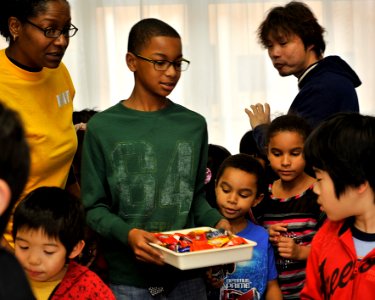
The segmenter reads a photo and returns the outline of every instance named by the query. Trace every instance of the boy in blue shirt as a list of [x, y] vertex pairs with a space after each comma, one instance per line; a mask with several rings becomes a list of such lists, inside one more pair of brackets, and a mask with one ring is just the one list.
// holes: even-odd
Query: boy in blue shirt
[[[221, 271], [216, 267], [212, 268], [208, 273], [209, 280], [214, 287], [220, 287], [220, 297], [217, 290], [211, 290], [209, 294], [209, 300], [219, 299], [223, 300], [238, 299], [253, 299], [282, 300], [282, 295], [277, 280], [278, 275], [276, 270], [274, 254], [272, 246], [269, 241], [269, 237], [267, 231], [261, 226], [257, 225], [250, 221], [247, 217], [251, 208], [255, 206], [263, 199], [265, 186], [264, 177], [264, 170], [259, 161], [246, 154], [238, 154], [226, 158], [221, 165], [217, 174], [215, 189], [218, 207], [223, 216], [228, 219], [232, 227], [232, 232], [237, 235], [244, 238], [255, 241], [257, 244], [253, 250], [253, 256], [251, 260], [237, 263], [230, 270], [227, 268]], [[220, 279], [212, 275], [212, 270], [216, 273], [222, 274]]]

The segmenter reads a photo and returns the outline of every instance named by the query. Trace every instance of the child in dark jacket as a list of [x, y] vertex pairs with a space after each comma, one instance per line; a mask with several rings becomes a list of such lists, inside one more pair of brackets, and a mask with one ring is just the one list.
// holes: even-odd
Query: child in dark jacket
[[22, 265], [28, 277], [35, 295], [39, 299], [116, 299], [111, 291], [96, 274], [85, 267], [72, 260], [79, 256], [85, 244], [84, 240], [85, 216], [83, 207], [80, 201], [64, 190], [56, 187], [40, 187], [33, 191], [17, 206], [14, 216], [13, 235], [15, 242], [15, 254]]

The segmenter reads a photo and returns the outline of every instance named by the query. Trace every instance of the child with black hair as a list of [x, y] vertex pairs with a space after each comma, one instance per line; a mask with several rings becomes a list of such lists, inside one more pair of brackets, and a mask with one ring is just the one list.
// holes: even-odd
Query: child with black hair
[[215, 191], [215, 179], [219, 168], [221, 164], [225, 159], [232, 154], [224, 147], [220, 145], [212, 144], [208, 144], [208, 159], [207, 164], [205, 184], [206, 196], [207, 200], [212, 207], [217, 208], [216, 198]]
[[[25, 186], [29, 174], [30, 162], [29, 148], [26, 139], [22, 123], [18, 114], [0, 103], [0, 236], [2, 236], [17, 201]], [[35, 299], [33, 295], [26, 277], [22, 268], [14, 256], [2, 247], [0, 247], [0, 299], [28, 300]]]
[[28, 276], [35, 295], [38, 299], [116, 299], [111, 291], [96, 274], [73, 260], [79, 256], [85, 244], [84, 239], [85, 217], [84, 208], [80, 201], [63, 189], [56, 187], [40, 187], [28, 194], [25, 199], [20, 202], [14, 213], [13, 236], [15, 243], [15, 254]]
[[210, 268], [208, 272], [208, 279], [212, 286], [208, 288], [208, 299], [212, 300], [247, 299], [258, 299], [275, 300], [282, 299], [281, 292], [277, 280], [277, 274], [274, 255], [267, 231], [262, 227], [248, 220], [247, 216], [250, 208], [256, 206], [263, 199], [265, 190], [264, 171], [262, 165], [254, 158], [246, 154], [236, 154], [225, 159], [218, 170], [215, 185], [215, 189], [217, 200], [217, 205], [222, 215], [228, 219], [232, 227], [233, 233], [239, 236], [255, 241], [257, 244], [253, 250], [253, 255], [251, 260], [237, 263], [229, 269], [227, 266]]
[[242, 137], [240, 141], [239, 150], [240, 153], [244, 153], [250, 155], [260, 161], [263, 166], [265, 169], [266, 182], [270, 182], [276, 180], [278, 177], [272, 169], [266, 154], [263, 150], [259, 149], [259, 148], [254, 138], [253, 131], [249, 129]]
[[305, 150], [305, 159], [313, 165], [318, 182], [314, 185], [314, 190], [318, 195], [318, 202], [322, 210], [326, 213], [328, 220], [317, 233], [313, 240], [306, 270], [306, 283], [301, 293], [301, 299], [330, 299], [334, 300], [375, 299], [375, 170], [375, 116], [365, 116], [355, 113], [341, 113], [322, 123], [311, 135], [306, 141]]
[[312, 238], [320, 225], [322, 216], [317, 200], [317, 195], [312, 191], [316, 180], [305, 172], [306, 164], [303, 155], [304, 143], [311, 130], [306, 120], [301, 117], [293, 115], [284, 115], [274, 119], [270, 125], [267, 136], [267, 155], [272, 168], [279, 178], [269, 185], [268, 193], [263, 201], [252, 211], [259, 223], [267, 228], [276, 253], [276, 263], [279, 274], [279, 282], [284, 299], [298, 299], [305, 280], [305, 273], [306, 261], [310, 251], [310, 245]]
[[75, 127], [77, 138], [78, 143], [76, 152], [74, 156], [72, 164], [75, 177], [80, 185], [81, 179], [81, 169], [82, 153], [82, 149], [85, 132], [87, 123], [91, 118], [94, 115], [100, 111], [93, 109], [84, 109], [82, 110], [73, 112], [73, 123]]

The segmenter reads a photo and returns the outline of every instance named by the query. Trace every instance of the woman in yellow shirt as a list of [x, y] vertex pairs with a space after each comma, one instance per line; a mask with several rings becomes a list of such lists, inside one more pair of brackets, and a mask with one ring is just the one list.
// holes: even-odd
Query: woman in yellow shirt
[[[61, 61], [69, 44], [69, 38], [75, 35], [78, 29], [71, 23], [70, 4], [65, 0], [5, 0], [0, 11], [0, 32], [9, 42], [9, 46], [5, 49], [0, 50], [0, 101], [17, 111], [20, 115], [24, 124], [26, 135], [31, 151], [31, 172], [24, 191], [24, 195], [41, 186], [54, 186], [65, 188], [77, 144], [76, 133], [72, 122], [73, 102], [75, 91], [69, 72]], [[6, 234], [6, 239], [11, 243], [11, 236]]]

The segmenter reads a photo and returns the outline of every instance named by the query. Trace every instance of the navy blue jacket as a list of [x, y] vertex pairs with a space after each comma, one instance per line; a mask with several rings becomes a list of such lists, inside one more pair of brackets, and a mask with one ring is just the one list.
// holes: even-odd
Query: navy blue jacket
[[306, 118], [312, 127], [316, 127], [321, 121], [338, 112], [359, 112], [359, 107], [357, 95], [355, 88], [359, 86], [361, 82], [358, 76], [348, 64], [338, 56], [329, 56], [319, 61], [316, 66], [311, 69], [302, 79], [298, 84], [299, 92], [292, 103], [288, 113], [294, 113]]
[[[299, 92], [293, 101], [289, 109], [288, 113], [296, 114], [307, 119], [310, 125], [314, 128], [322, 121], [332, 115], [339, 112], [359, 112], [359, 106], [357, 94], [355, 88], [359, 86], [361, 82], [359, 78], [352, 68], [343, 60], [337, 56], [327, 56], [305, 71], [298, 83]], [[259, 148], [264, 150], [265, 142], [265, 136], [269, 125], [259, 125], [253, 129], [253, 134]]]

